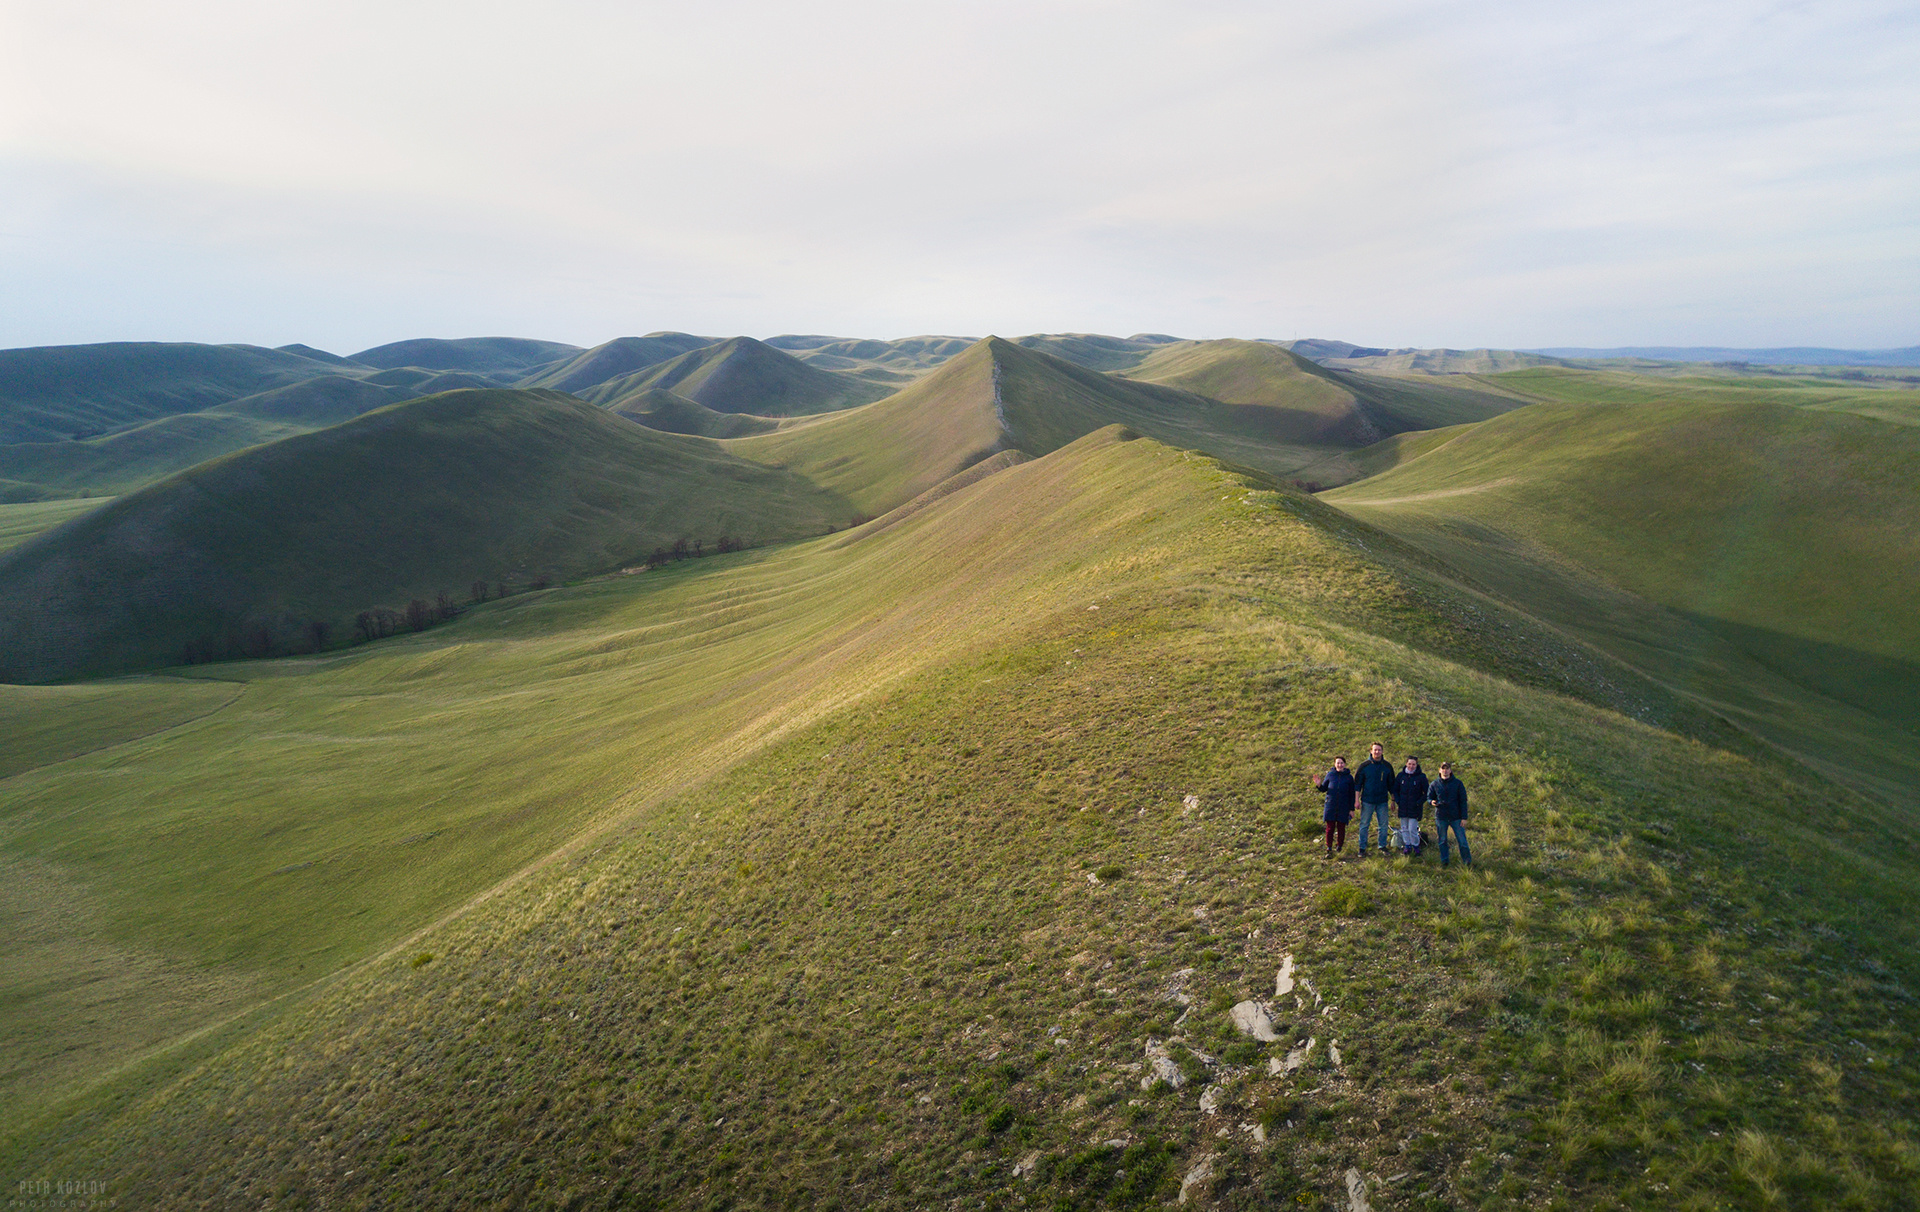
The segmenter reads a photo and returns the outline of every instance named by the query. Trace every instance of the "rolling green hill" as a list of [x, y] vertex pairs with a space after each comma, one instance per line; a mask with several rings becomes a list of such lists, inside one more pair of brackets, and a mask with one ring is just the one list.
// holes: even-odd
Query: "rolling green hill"
[[459, 391], [388, 407], [332, 428], [287, 439], [199, 465], [48, 532], [0, 557], [0, 679], [38, 681], [179, 662], [189, 643], [212, 649], [311, 646], [306, 629], [316, 619], [344, 639], [357, 612], [446, 591], [463, 596], [474, 581], [517, 583], [607, 569], [679, 538], [757, 543], [823, 531], [852, 512], [840, 498], [788, 473], [746, 462], [701, 439], [658, 433], [557, 392]]
[[839, 410], [878, 400], [889, 393], [889, 387], [859, 377], [818, 369], [762, 342], [746, 337], [737, 337], [690, 351], [651, 367], [615, 377], [579, 391], [582, 398], [615, 408], [630, 397], [652, 389], [670, 390], [714, 411], [770, 416], [798, 416]]
[[1166, 346], [1178, 343], [1178, 338], [1154, 334], [1142, 334], [1124, 338], [1087, 333], [1035, 334], [1012, 339], [1012, 343], [1024, 348], [1040, 351], [1092, 370], [1107, 372], [1120, 372], [1133, 369]]
[[110, 498], [58, 498], [38, 501], [0, 503], [0, 551], [15, 547], [42, 532], [107, 503]]
[[[1107, 429], [948, 493], [891, 526], [489, 603], [448, 627], [347, 653], [86, 688], [5, 688], [0, 715], [59, 715], [111, 746], [73, 756], [57, 746], [4, 782], [6, 889], [41, 978], [0, 1003], [32, 1103], [9, 1123], [5, 1166], [109, 1176], [123, 1202], [583, 1207], [970, 1207], [1325, 1206], [1434, 1207], [1911, 1206], [1920, 1172], [1914, 1002], [1913, 805], [1834, 786], [1618, 663], [1465, 583], [1429, 557], [1306, 497], [1254, 490], [1204, 458]], [[1309, 772], [1373, 739], [1459, 763], [1474, 792], [1476, 867], [1320, 858]], [[119, 740], [98, 727], [116, 698], [151, 731]], [[1001, 357], [1003, 383], [1054, 363], [1026, 351]], [[90, 1032], [74, 1010], [111, 1007]]]
[[0, 476], [42, 486], [63, 496], [106, 495], [129, 491], [215, 457], [308, 430], [309, 426], [270, 421], [249, 416], [194, 412], [174, 415], [105, 436], [79, 441], [0, 445]]
[[244, 345], [205, 345], [186, 343], [125, 342], [0, 350], [0, 444], [53, 442], [86, 437], [225, 402], [338, 371], [338, 366], [289, 352]]
[[717, 412], [666, 389], [652, 388], [622, 397], [611, 410], [644, 426], [666, 432], [719, 438], [744, 436], [776, 430], [781, 424], [777, 420], [740, 413]]
[[766, 343], [818, 368], [855, 375], [883, 384], [899, 387], [937, 367], [975, 343], [973, 338], [942, 336], [918, 336], [889, 341], [810, 335], [784, 335], [768, 338]]
[[1920, 552], [1920, 436], [1913, 428], [1856, 416], [1801, 409], [1750, 396], [1729, 401], [1542, 404], [1472, 426], [1378, 476], [1326, 494], [1341, 509], [1433, 553], [1656, 678], [1695, 695], [1822, 768], [1896, 783], [1920, 775], [1920, 718], [1909, 690], [1920, 681], [1920, 617], [1906, 604]]
[[1563, 365], [1562, 359], [1537, 354], [1483, 348], [1470, 350], [1436, 349], [1355, 350], [1342, 357], [1322, 357], [1321, 364], [1342, 369], [1387, 373], [1436, 375], [1496, 373], [1525, 368]]
[[530, 388], [546, 388], [578, 394], [613, 379], [666, 362], [680, 355], [715, 344], [715, 339], [674, 332], [656, 332], [643, 337], [618, 338], [543, 368], [517, 385]]
[[410, 387], [378, 384], [361, 377], [326, 375], [212, 406], [202, 411], [206, 414], [241, 417], [317, 429], [344, 421], [373, 410], [417, 395]]
[[563, 343], [522, 338], [490, 337], [455, 339], [420, 338], [396, 342], [364, 350], [349, 356], [350, 361], [382, 369], [415, 367], [433, 370], [465, 371], [497, 378], [519, 378], [542, 366], [572, 358], [584, 352], [580, 347]]
[[888, 399], [857, 409], [741, 440], [730, 448], [750, 459], [794, 470], [845, 495], [870, 514], [889, 509], [988, 455], [1007, 448], [1042, 455], [1107, 425], [1122, 424], [1169, 444], [1207, 453], [1280, 480], [1341, 461], [1325, 474], [1331, 481], [1359, 474], [1345, 465], [1346, 453], [1380, 432], [1311, 412], [1330, 401], [1362, 401], [1333, 407], [1335, 418], [1359, 415], [1392, 427], [1413, 428], [1457, 420], [1462, 412], [1476, 420], [1519, 403], [1483, 392], [1408, 389], [1398, 397], [1356, 377], [1304, 367], [1285, 351], [1248, 342], [1214, 342], [1195, 347], [1165, 346], [1169, 379], [1189, 376], [1236, 395], [1256, 384], [1262, 404], [1225, 403], [1172, 385], [1104, 374], [1000, 338], [987, 338]]
[[1490, 389], [1530, 400], [1569, 403], [1695, 402], [1727, 404], [1762, 401], [1821, 411], [1849, 412], [1907, 424], [1920, 424], [1920, 391], [1900, 385], [1759, 373], [1730, 368], [1660, 366], [1634, 369], [1550, 368], [1474, 377], [1475, 381]]
[[1129, 378], [1177, 387], [1219, 402], [1216, 423], [1225, 429], [1289, 444], [1364, 447], [1385, 435], [1365, 411], [1359, 396], [1305, 359], [1265, 342], [1219, 340], [1166, 345], [1123, 373]]

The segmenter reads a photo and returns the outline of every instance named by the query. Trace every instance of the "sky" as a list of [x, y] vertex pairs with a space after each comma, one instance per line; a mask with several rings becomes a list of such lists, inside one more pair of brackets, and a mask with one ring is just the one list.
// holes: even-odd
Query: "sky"
[[169, 0], [169, 4], [0, 0], [0, 347], [129, 339], [311, 344], [342, 353], [413, 336], [520, 335], [584, 344], [666, 328], [713, 335], [1154, 332], [1190, 337], [1334, 338], [1381, 346], [1821, 345], [1878, 349], [1920, 342], [1920, 5], [1898, 2], [1284, 2], [1075, 0], [761, 3]]

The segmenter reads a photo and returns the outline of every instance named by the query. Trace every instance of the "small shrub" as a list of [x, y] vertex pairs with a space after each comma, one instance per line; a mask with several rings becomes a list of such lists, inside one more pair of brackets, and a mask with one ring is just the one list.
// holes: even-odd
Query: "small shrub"
[[1371, 900], [1363, 889], [1352, 883], [1337, 883], [1322, 888], [1315, 898], [1316, 908], [1323, 913], [1336, 916], [1353, 917], [1363, 916], [1372, 909]]
[[1294, 828], [1295, 837], [1305, 840], [1315, 840], [1324, 838], [1324, 823], [1319, 819], [1303, 819], [1297, 822]]
[[434, 953], [430, 952], [421, 952], [414, 957], [410, 962], [410, 966], [415, 969], [421, 968], [434, 961], [436, 957]]
[[1094, 871], [1094, 875], [1103, 882], [1109, 882], [1123, 878], [1126, 874], [1125, 870], [1117, 865], [1109, 864], [1099, 867]]
[[1223, 1050], [1221, 1056], [1226, 1063], [1239, 1066], [1252, 1065], [1260, 1060], [1264, 1052], [1263, 1044], [1256, 1040], [1246, 1039], [1233, 1043]]

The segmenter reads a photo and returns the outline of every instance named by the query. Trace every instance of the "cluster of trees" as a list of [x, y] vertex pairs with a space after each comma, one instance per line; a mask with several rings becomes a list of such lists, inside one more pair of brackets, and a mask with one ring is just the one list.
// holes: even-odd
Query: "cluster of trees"
[[[275, 621], [250, 620], [229, 627], [222, 633], [187, 641], [180, 654], [183, 665], [321, 652], [328, 647], [334, 629], [323, 619], [300, 620], [288, 618]], [[470, 584], [466, 603], [457, 602], [450, 591], [440, 590], [432, 602], [416, 597], [400, 610], [382, 606], [360, 611], [355, 618], [351, 643], [362, 643], [407, 631], [417, 632], [460, 616], [469, 606], [509, 595], [508, 583], [477, 580]], [[529, 582], [529, 589], [546, 589], [551, 582], [544, 575]]]
[[252, 620], [230, 627], [223, 634], [190, 640], [183, 645], [180, 662], [188, 665], [243, 659], [259, 659], [298, 652], [318, 652], [325, 646], [331, 632], [330, 625], [323, 620], [316, 619], [295, 625]]
[[683, 537], [676, 540], [671, 547], [657, 546], [645, 561], [647, 567], [652, 570], [671, 562], [676, 562], [692, 558], [702, 558], [708, 554], [720, 554], [743, 550], [746, 544], [729, 534], [723, 534], [716, 541], [711, 553], [707, 550], [703, 540]]

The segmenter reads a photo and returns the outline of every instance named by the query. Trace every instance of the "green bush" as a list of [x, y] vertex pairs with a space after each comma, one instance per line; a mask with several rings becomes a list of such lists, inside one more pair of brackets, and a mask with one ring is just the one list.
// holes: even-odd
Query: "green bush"
[[1299, 820], [1294, 827], [1295, 834], [1298, 838], [1308, 840], [1324, 838], [1324, 822], [1317, 818]]
[[1316, 909], [1333, 916], [1355, 917], [1362, 916], [1371, 911], [1371, 900], [1365, 891], [1355, 884], [1347, 883], [1336, 883], [1321, 889], [1315, 898]]
[[1109, 864], [1099, 867], [1094, 871], [1094, 875], [1103, 882], [1109, 882], [1123, 878], [1126, 874], [1125, 870], [1117, 865]]

